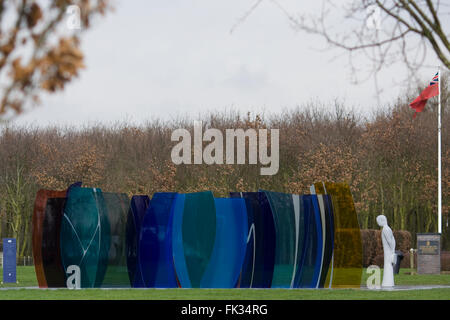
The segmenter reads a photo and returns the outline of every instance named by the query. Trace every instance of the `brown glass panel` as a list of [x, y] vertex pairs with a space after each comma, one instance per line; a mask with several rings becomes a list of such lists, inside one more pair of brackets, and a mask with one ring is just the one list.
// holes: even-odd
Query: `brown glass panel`
[[361, 284], [362, 270], [362, 244], [359, 225], [352, 195], [348, 184], [342, 183], [321, 183], [314, 183], [315, 192], [318, 194], [327, 194], [331, 195], [332, 204], [334, 216], [334, 225], [335, 229], [334, 240], [334, 247], [332, 260], [332, 264], [329, 271], [333, 273], [330, 276], [333, 288], [354, 287], [359, 288]]
[[48, 198], [64, 198], [66, 195], [66, 191], [39, 190], [37, 193], [35, 203], [32, 220], [32, 242], [33, 256], [35, 267], [36, 276], [37, 278], [39, 287], [44, 288], [48, 287], [46, 279], [43, 265], [42, 254], [43, 226], [45, 217], [45, 211]]

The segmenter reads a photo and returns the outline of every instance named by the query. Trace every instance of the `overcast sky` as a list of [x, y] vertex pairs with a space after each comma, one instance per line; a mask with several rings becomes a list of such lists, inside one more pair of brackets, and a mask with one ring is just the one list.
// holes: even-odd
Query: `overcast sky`
[[[366, 113], [377, 107], [373, 80], [357, 85], [351, 84], [346, 55], [333, 60], [341, 51], [318, 51], [326, 45], [321, 38], [296, 31], [291, 27], [287, 18], [271, 1], [265, 1], [241, 24], [230, 33], [237, 20], [254, 4], [256, 0], [130, 0], [116, 0], [116, 10], [96, 22], [92, 29], [84, 33], [83, 46], [87, 67], [73, 83], [69, 84], [64, 92], [44, 97], [42, 105], [16, 118], [15, 123], [41, 125], [82, 125], [98, 121], [105, 123], [126, 120], [139, 122], [157, 117], [165, 119], [173, 118], [180, 114], [196, 115], [216, 110], [234, 109], [242, 112], [255, 111], [277, 112], [316, 100], [327, 102], [337, 98]], [[400, 68], [393, 67], [379, 75], [384, 90], [381, 100], [384, 104], [403, 92], [404, 88], [393, 84], [395, 79], [399, 79]], [[319, 1], [278, 0], [292, 15], [317, 12]], [[424, 68], [423, 78], [432, 77], [435, 71]], [[431, 62], [437, 64], [433, 56]]]

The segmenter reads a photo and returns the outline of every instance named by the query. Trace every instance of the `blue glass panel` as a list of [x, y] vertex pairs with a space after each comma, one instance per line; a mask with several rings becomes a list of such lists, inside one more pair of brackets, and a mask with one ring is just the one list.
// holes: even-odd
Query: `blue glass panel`
[[249, 287], [252, 288], [270, 288], [272, 281], [275, 257], [275, 229], [273, 217], [269, 202], [265, 193], [261, 192], [250, 192], [238, 193], [234, 192], [230, 193], [231, 197], [241, 197], [245, 199], [248, 214], [247, 218], [248, 224], [248, 233], [246, 254], [241, 272], [241, 276], [239, 286], [243, 288]]
[[215, 198], [216, 218], [216, 234], [214, 247], [209, 265], [204, 274], [201, 283], [201, 288], [232, 288], [236, 285], [244, 259], [247, 241], [248, 231], [245, 199], [239, 199]]
[[144, 282], [146, 287], [167, 288], [173, 288], [177, 287], [172, 251], [172, 237], [173, 209], [174, 201], [176, 197], [176, 193], [155, 193], [150, 203], [143, 221], [140, 236], [140, 243], [139, 258]]
[[303, 288], [316, 288], [319, 284], [319, 280], [322, 264], [322, 249], [323, 245], [322, 232], [321, 215], [318, 200], [316, 195], [302, 195], [302, 204], [301, 211], [303, 211], [305, 226], [305, 235], [302, 255], [301, 260], [301, 266], [299, 270], [298, 277], [296, 277], [296, 286]]
[[303, 227], [304, 231], [303, 238], [303, 244], [300, 257], [298, 264], [299, 267], [297, 272], [294, 286], [300, 288], [310, 288], [311, 286], [313, 275], [315, 259], [314, 255], [316, 251], [315, 251], [313, 238], [311, 234], [315, 231], [311, 229], [311, 221], [314, 215], [314, 210], [312, 202], [312, 196], [308, 195], [302, 195], [300, 199], [300, 217], [303, 217]]
[[126, 233], [127, 261], [128, 274], [132, 287], [140, 288], [144, 286], [140, 264], [138, 259], [139, 257], [139, 239], [142, 222], [150, 200], [148, 196], [144, 195], [140, 195], [138, 196], [133, 196], [131, 200], [129, 213], [127, 218]]
[[186, 258], [184, 254], [184, 249], [182, 233], [183, 218], [184, 206], [186, 195], [184, 194], [177, 194], [175, 200], [173, 214], [173, 231], [172, 235], [173, 257], [176, 274], [181, 287], [184, 288], [191, 288], [191, 283], [186, 263]]

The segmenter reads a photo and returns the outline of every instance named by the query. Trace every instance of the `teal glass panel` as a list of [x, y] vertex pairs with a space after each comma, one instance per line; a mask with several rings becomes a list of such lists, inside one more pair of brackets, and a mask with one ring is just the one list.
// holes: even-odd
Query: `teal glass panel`
[[216, 234], [214, 247], [208, 267], [202, 278], [201, 283], [201, 288], [233, 288], [237, 283], [244, 260], [247, 243], [248, 231], [245, 199], [237, 198], [215, 198], [216, 217]]
[[74, 187], [69, 190], [67, 200], [61, 225], [60, 243], [61, 249], [61, 258], [65, 273], [70, 265], [76, 265], [80, 268], [81, 274], [81, 288], [100, 287], [103, 281], [107, 267], [111, 240], [111, 233], [104, 199], [101, 190], [88, 188]]
[[[214, 245], [216, 233], [216, 212], [213, 194], [210, 191], [204, 192], [185, 194], [183, 208], [181, 212], [181, 202], [184, 197], [177, 197], [175, 206], [174, 219], [174, 239], [173, 237], [174, 263], [178, 278], [182, 287], [190, 287], [197, 288], [201, 287], [201, 282], [210, 261]], [[181, 229], [181, 239], [178, 237]]]
[[294, 283], [296, 263], [296, 251], [298, 240], [296, 226], [294, 205], [292, 195], [283, 193], [264, 191], [268, 198], [273, 214], [276, 233], [276, 245], [274, 270], [271, 288], [290, 288]]

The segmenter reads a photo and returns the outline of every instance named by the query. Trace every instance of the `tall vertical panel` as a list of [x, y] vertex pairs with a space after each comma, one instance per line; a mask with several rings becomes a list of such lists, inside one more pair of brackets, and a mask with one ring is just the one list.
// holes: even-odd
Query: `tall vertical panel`
[[173, 230], [172, 237], [173, 257], [176, 275], [179, 282], [179, 285], [183, 288], [192, 288], [191, 283], [188, 272], [184, 250], [183, 238], [182, 233], [183, 220], [184, 206], [186, 195], [184, 194], [176, 194], [173, 212]]
[[295, 252], [294, 259], [295, 263], [293, 272], [293, 276], [291, 280], [291, 288], [298, 288], [298, 276], [301, 272], [303, 261], [302, 257], [305, 249], [306, 235], [305, 217], [302, 200], [302, 196], [293, 194], [292, 197], [293, 205], [295, 216], [295, 225], [296, 235]]
[[334, 237], [334, 249], [332, 263], [333, 272], [331, 276], [332, 286], [336, 288], [343, 287], [360, 287], [362, 274], [362, 244], [359, 225], [353, 199], [348, 184], [342, 183], [326, 183], [315, 183], [314, 187], [316, 194], [326, 194], [331, 195], [332, 207], [333, 207], [335, 232]]
[[66, 198], [48, 198], [45, 210], [45, 215], [42, 228], [42, 236], [44, 240], [42, 243], [42, 263], [47, 284], [49, 288], [61, 288], [66, 286], [65, 282], [66, 276], [62, 265], [60, 247], [60, 237], [61, 225], [64, 209], [66, 202]]
[[126, 243], [126, 227], [127, 215], [129, 211], [130, 201], [127, 195], [122, 193], [103, 193], [103, 197], [106, 209], [107, 218], [105, 222], [109, 223], [110, 238], [107, 267], [101, 286], [109, 288], [118, 287], [130, 287], [130, 283], [127, 266]]
[[177, 283], [173, 261], [172, 248], [172, 235], [173, 215], [176, 193], [155, 193], [152, 198], [143, 221], [140, 236], [140, 240], [139, 259], [143, 276], [145, 287], [168, 288], [173, 288], [177, 287]]
[[300, 267], [296, 276], [295, 287], [304, 288], [313, 288], [316, 286], [316, 282], [314, 281], [317, 256], [317, 237], [318, 237], [315, 219], [313, 200], [313, 196], [309, 195], [301, 195], [300, 209], [303, 220], [304, 231], [303, 244], [299, 263]]
[[320, 273], [321, 273], [323, 257], [323, 243], [324, 239], [323, 234], [322, 220], [322, 216], [317, 195], [312, 195], [312, 202], [314, 210], [314, 218], [310, 221], [314, 221], [314, 225], [310, 228], [315, 228], [315, 237], [314, 241], [316, 242], [316, 256], [312, 286], [313, 289], [319, 287]]
[[321, 275], [320, 282], [320, 288], [329, 287], [329, 282], [331, 266], [332, 257], [333, 253], [334, 237], [334, 224], [332, 204], [331, 197], [328, 195], [319, 195], [318, 197], [322, 199], [324, 205], [325, 217], [325, 238], [323, 258]]
[[201, 288], [233, 288], [237, 282], [242, 266], [245, 255], [248, 233], [245, 199], [233, 198], [215, 198], [216, 217], [216, 234], [214, 246], [210, 261], [201, 282]]
[[36, 197], [32, 219], [32, 245], [33, 257], [38, 284], [40, 288], [46, 288], [48, 287], [46, 279], [45, 274], [44, 268], [42, 260], [42, 247], [43, 241], [47, 241], [43, 236], [43, 225], [45, 217], [46, 207], [48, 198], [63, 198], [67, 195], [65, 191], [38, 190]]
[[127, 262], [128, 273], [130, 282], [132, 287], [139, 288], [144, 287], [144, 283], [141, 268], [139, 261], [139, 240], [142, 222], [150, 200], [148, 196], [144, 195], [140, 195], [138, 196], [133, 196], [130, 203], [130, 208], [128, 214], [126, 228], [126, 240]]
[[[261, 288], [271, 288], [275, 261], [276, 235], [274, 221], [272, 212], [267, 195], [263, 192], [246, 192], [240, 193], [234, 192], [230, 193], [231, 197], [241, 197], [245, 199], [248, 214], [248, 233], [246, 253], [241, 274], [240, 287]], [[249, 220], [252, 216], [254, 218]]]
[[[239, 277], [234, 287], [243, 288], [248, 288], [252, 287], [256, 256], [255, 255], [256, 239], [255, 235], [254, 212], [255, 209], [253, 207], [252, 200], [248, 198], [242, 198], [245, 204], [246, 210], [246, 216], [247, 220], [246, 223], [247, 227], [246, 234], [247, 234], [246, 243], [245, 254], [243, 258], [242, 268], [241, 268]], [[231, 192], [230, 195], [231, 198], [241, 198], [242, 194], [238, 192]], [[259, 206], [259, 203], [256, 198], [256, 205]]]
[[271, 287], [276, 288], [290, 288], [292, 283], [292, 279], [295, 272], [295, 267], [296, 263], [295, 256], [295, 249], [298, 241], [295, 214], [292, 195], [283, 193], [264, 191], [268, 198], [272, 211], [274, 220], [276, 235], [276, 244], [274, 269], [272, 283]]
[[17, 253], [16, 238], [4, 238], [2, 243], [3, 245], [3, 263], [2, 267], [3, 271], [3, 283], [17, 283], [17, 276], [16, 278], [17, 270], [16, 261], [17, 257]]
[[61, 258], [65, 272], [70, 265], [76, 265], [80, 268], [81, 274], [81, 288], [100, 287], [103, 281], [108, 262], [111, 239], [111, 233], [107, 213], [106, 205], [101, 190], [88, 188], [75, 187], [70, 189], [67, 200], [61, 225]]
[[[208, 191], [206, 192], [192, 193], [184, 195], [184, 197], [177, 197], [175, 206], [174, 221], [174, 237], [173, 241], [174, 261], [178, 278], [182, 287], [188, 287], [199, 288], [201, 285], [201, 281], [208, 265], [212, 254], [216, 233], [216, 211], [212, 192]], [[184, 205], [180, 204], [183, 199]], [[180, 212], [182, 206], [182, 214]]]

